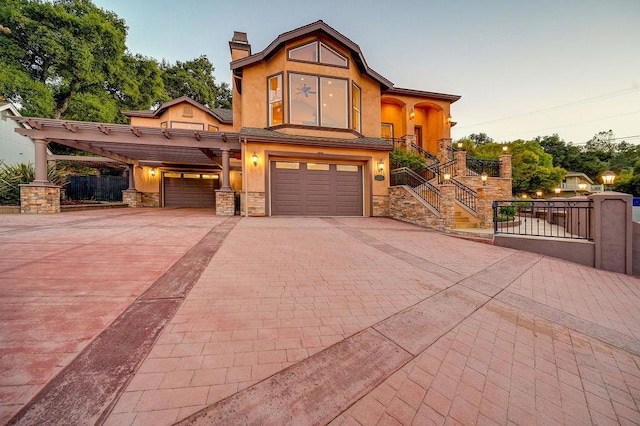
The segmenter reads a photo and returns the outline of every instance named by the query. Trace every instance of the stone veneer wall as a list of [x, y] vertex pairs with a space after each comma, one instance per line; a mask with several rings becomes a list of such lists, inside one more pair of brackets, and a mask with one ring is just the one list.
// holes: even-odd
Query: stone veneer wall
[[389, 195], [373, 195], [373, 216], [387, 217], [390, 215], [389, 200]]
[[159, 207], [160, 205], [160, 196], [159, 192], [141, 192], [141, 206], [144, 207]]
[[233, 216], [235, 213], [235, 191], [215, 190], [216, 204], [216, 216]]
[[245, 204], [248, 198], [248, 216], [266, 216], [266, 211], [265, 192], [247, 192], [249, 193], [241, 192], [241, 215], [245, 216]]
[[443, 220], [439, 213], [406, 186], [396, 186], [389, 189], [389, 216], [393, 218], [421, 226], [442, 229], [443, 227]]
[[20, 185], [20, 213], [60, 213], [60, 187], [53, 185], [42, 186], [29, 184]]
[[489, 228], [493, 227], [493, 211], [492, 202], [495, 200], [508, 200], [512, 198], [512, 179], [508, 178], [489, 178], [487, 185], [477, 187], [477, 193], [478, 199], [477, 203], [478, 225], [481, 228]]
[[128, 204], [129, 207], [140, 207], [141, 205], [141, 193], [138, 192], [134, 190], [123, 190], [122, 192], [123, 198], [123, 202], [127, 204]]

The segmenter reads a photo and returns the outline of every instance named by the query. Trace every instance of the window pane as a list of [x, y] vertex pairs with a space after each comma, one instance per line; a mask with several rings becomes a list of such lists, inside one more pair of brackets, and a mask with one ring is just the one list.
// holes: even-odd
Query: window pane
[[202, 174], [202, 179], [219, 179], [219, 175], [215, 174]]
[[219, 131], [219, 127], [217, 126], [212, 125], [208, 125], [208, 131], [215, 131], [215, 132]]
[[200, 130], [204, 130], [204, 124], [202, 123], [192, 123], [180, 122], [172, 121], [171, 124], [171, 128], [178, 129], [185, 129]]
[[200, 179], [200, 174], [198, 174], [184, 173], [183, 176], [184, 178], [191, 179]]
[[168, 172], [164, 173], [164, 176], [170, 178], [180, 178], [181, 176], [181, 174], [179, 173]]
[[290, 106], [290, 123], [303, 125], [318, 126], [318, 78], [314, 76], [295, 74], [289, 74], [290, 82], [289, 86]]
[[357, 85], [353, 84], [352, 89], [352, 102], [353, 108], [352, 125], [352, 129], [358, 131], [356, 132], [361, 132], [361, 93], [360, 89]]
[[315, 170], [328, 171], [329, 169], [329, 164], [319, 163], [307, 163], [307, 170]]
[[381, 137], [385, 139], [392, 139], [394, 138], [393, 125], [394, 124], [388, 123], [382, 123], [381, 128]]
[[338, 172], [358, 172], [358, 167], [360, 166], [352, 165], [338, 165], [337, 164], [336, 169]]
[[269, 126], [281, 124], [283, 123], [282, 92], [282, 75], [278, 75], [269, 79]]
[[314, 42], [289, 50], [289, 59], [313, 62], [317, 62], [318, 55], [317, 54], [317, 42]]
[[321, 43], [320, 46], [320, 62], [324, 64], [342, 66], [347, 66], [347, 59], [327, 46]]
[[327, 127], [344, 128], [348, 128], [348, 124], [347, 109], [348, 105], [347, 92], [347, 80], [327, 78], [321, 78], [321, 99], [322, 103], [321, 126]]
[[299, 163], [297, 162], [281, 162], [281, 161], [275, 163], [275, 167], [278, 169], [299, 169]]

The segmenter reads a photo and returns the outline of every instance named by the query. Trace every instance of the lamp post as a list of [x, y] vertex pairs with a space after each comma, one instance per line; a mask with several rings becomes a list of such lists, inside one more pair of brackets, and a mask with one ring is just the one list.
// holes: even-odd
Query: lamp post
[[559, 196], [561, 192], [561, 188], [560, 187], [556, 187], [555, 189], [554, 187], [554, 191], [557, 196]]
[[536, 196], [538, 199], [542, 198], [543, 192], [541, 190], [537, 190], [536, 192]]
[[486, 172], [485, 172], [481, 174], [481, 179], [483, 186], [486, 186], [488, 178], [488, 176]]
[[611, 186], [614, 182], [616, 175], [615, 173], [609, 170], [608, 170], [603, 173], [601, 177], [607, 191], [611, 191]]
[[587, 186], [587, 184], [583, 182], [582, 182], [577, 185], [578, 187], [578, 192], [581, 193], [586, 192]]

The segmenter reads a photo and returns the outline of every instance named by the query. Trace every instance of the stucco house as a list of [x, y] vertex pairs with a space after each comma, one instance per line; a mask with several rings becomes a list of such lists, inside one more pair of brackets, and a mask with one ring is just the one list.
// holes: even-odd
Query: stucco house
[[[394, 87], [393, 83], [370, 68], [358, 45], [321, 20], [280, 35], [262, 51], [254, 53], [245, 33], [236, 32], [229, 43], [233, 81], [233, 110], [211, 109], [187, 97], [172, 100], [151, 111], [124, 111], [131, 125], [119, 125], [44, 119], [25, 119], [35, 130], [25, 132], [43, 146], [51, 140], [130, 164], [130, 187], [123, 197], [130, 205], [214, 207], [219, 215], [234, 214], [237, 199], [241, 200], [240, 213], [247, 216], [301, 215], [393, 216], [427, 224], [434, 220], [443, 226], [443, 216], [453, 216], [454, 211], [482, 223], [477, 200], [503, 194], [511, 188], [510, 164], [502, 163], [503, 175], [493, 174], [481, 181], [481, 171], [450, 145], [451, 105], [461, 98], [456, 95]], [[389, 190], [398, 175], [392, 174], [389, 153], [397, 146], [418, 152], [427, 157], [430, 168], [409, 184], [404, 179], [402, 195]], [[400, 197], [410, 213], [395, 208]]]
[[580, 172], [574, 172], [568, 171], [560, 186], [561, 192], [559, 195], [566, 193], [566, 195], [571, 196], [581, 193], [582, 194], [601, 192], [604, 192], [604, 185], [595, 183], [591, 178], [584, 173]]
[[0, 162], [6, 165], [11, 165], [21, 163], [33, 163], [35, 159], [35, 149], [33, 141], [28, 137], [21, 135], [15, 131], [18, 128], [30, 128], [27, 124], [18, 122], [9, 118], [12, 117], [20, 117], [21, 115], [14, 105], [6, 101], [0, 101]]

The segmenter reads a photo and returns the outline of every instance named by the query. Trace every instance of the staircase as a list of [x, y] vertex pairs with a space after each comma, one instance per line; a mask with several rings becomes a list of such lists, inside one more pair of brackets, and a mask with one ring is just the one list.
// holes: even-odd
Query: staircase
[[468, 216], [464, 216], [461, 211], [456, 211], [455, 214], [455, 226], [453, 226], [457, 229], [464, 228], [468, 229], [469, 228], [477, 228], [477, 223], [473, 222], [471, 222], [469, 217]]

